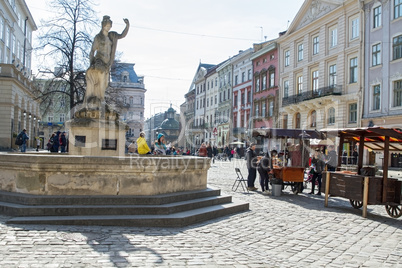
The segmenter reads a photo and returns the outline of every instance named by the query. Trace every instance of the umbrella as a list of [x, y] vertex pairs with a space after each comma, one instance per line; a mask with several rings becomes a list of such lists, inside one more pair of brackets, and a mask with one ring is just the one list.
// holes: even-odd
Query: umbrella
[[244, 145], [244, 143], [239, 141], [236, 141], [229, 144], [236, 145]]

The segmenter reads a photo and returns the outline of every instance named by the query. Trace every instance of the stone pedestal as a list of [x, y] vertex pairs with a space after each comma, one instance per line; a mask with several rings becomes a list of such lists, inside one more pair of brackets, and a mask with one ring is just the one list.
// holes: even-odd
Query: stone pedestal
[[74, 155], [99, 156], [125, 156], [125, 136], [128, 126], [119, 120], [119, 117], [116, 111], [112, 110], [105, 104], [95, 107], [85, 107], [76, 112], [74, 119], [67, 121], [66, 125], [69, 130], [69, 154]]

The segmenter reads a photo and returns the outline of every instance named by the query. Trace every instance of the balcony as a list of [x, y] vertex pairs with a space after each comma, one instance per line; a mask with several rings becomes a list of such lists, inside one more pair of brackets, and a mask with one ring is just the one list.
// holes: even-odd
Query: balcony
[[305, 101], [323, 97], [333, 95], [342, 95], [342, 86], [330, 86], [326, 87], [320, 88], [316, 91], [310, 90], [307, 92], [302, 92], [304, 93], [289, 96], [282, 99], [282, 107], [287, 106], [293, 104], [299, 103]]

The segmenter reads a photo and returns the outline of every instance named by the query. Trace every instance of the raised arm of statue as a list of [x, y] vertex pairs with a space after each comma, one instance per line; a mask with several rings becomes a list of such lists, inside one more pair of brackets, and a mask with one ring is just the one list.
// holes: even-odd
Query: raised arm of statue
[[123, 19], [126, 25], [125, 29], [123, 31], [119, 36], [118, 39], [122, 39], [123, 38], [127, 35], [130, 25], [129, 20], [126, 18]]

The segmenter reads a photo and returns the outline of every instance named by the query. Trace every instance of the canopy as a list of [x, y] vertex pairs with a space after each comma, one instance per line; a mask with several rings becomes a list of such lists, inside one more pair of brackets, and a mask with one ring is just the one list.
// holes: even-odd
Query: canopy
[[229, 144], [236, 145], [244, 145], [244, 143], [239, 141], [236, 141]]
[[356, 128], [334, 129], [322, 129], [321, 131], [325, 137], [335, 136], [342, 137], [347, 141], [353, 141], [358, 142], [360, 141], [360, 137], [364, 137], [364, 146], [372, 150], [377, 151], [383, 151], [386, 149], [384, 145], [385, 137], [389, 137], [389, 151], [402, 151], [402, 130], [398, 128], [371, 127], [364, 128]]
[[277, 128], [267, 129], [263, 128], [265, 129], [254, 129], [253, 132], [252, 136], [255, 137], [261, 136], [267, 138], [290, 138], [315, 139], [322, 139], [322, 133], [316, 130], [291, 129], [279, 129]]

